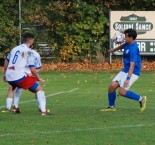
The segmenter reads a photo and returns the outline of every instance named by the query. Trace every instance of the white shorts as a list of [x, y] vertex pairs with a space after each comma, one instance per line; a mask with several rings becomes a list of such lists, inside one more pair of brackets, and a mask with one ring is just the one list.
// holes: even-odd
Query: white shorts
[[113, 82], [117, 82], [116, 81], [119, 83], [120, 87], [121, 87], [127, 90], [133, 85], [136, 80], [138, 80], [139, 76], [138, 76], [134, 74], [132, 74], [132, 75], [129, 82], [129, 86], [126, 88], [122, 87], [124, 86], [124, 83], [128, 75], [129, 74], [122, 71], [120, 72], [119, 72], [113, 80]]

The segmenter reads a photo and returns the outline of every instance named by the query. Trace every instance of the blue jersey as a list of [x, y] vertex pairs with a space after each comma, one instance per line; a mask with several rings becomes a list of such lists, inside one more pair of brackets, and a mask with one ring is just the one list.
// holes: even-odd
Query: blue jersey
[[124, 67], [122, 71], [126, 73], [128, 73], [130, 66], [130, 62], [135, 62], [134, 71], [133, 69], [133, 74], [138, 75], [139, 77], [141, 70], [141, 59], [139, 51], [138, 44], [135, 42], [131, 44], [126, 43], [124, 44], [124, 48], [123, 57]]

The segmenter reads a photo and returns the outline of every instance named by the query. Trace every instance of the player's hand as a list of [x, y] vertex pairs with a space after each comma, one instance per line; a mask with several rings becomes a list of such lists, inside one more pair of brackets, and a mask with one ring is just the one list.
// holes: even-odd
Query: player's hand
[[40, 78], [39, 77], [39, 81], [43, 84], [45, 83], [45, 80], [44, 80]]
[[3, 77], [3, 82], [7, 82], [6, 79], [5, 74]]
[[116, 51], [114, 50], [116, 49], [112, 48], [107, 51], [110, 53], [112, 53]]
[[123, 87], [126, 88], [129, 86], [129, 80], [125, 80], [124, 85]]

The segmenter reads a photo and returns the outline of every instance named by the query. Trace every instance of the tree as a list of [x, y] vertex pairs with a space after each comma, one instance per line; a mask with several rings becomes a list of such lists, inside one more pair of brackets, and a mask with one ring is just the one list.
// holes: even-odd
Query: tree
[[[3, 55], [8, 52], [11, 48], [17, 45], [18, 41], [17, 41], [19, 37], [18, 20], [18, 4], [16, 0], [2, 0], [0, 4], [0, 11], [1, 9], [0, 16], [0, 47], [1, 57], [5, 56]], [[5, 53], [3, 53], [4, 51]]]
[[[67, 61], [81, 60], [85, 59], [90, 59], [97, 56], [97, 58], [104, 55], [107, 50], [109, 46], [109, 25], [108, 23], [109, 9], [116, 10], [154, 10], [155, 2], [154, 0], [128, 0], [124, 1], [120, 0], [75, 0], [74, 1], [68, 0], [22, 0], [22, 25], [24, 28], [24, 25], [28, 26], [32, 32], [36, 34], [36, 41], [45, 41], [49, 43], [52, 49], [58, 52], [56, 55], [61, 57], [62, 60]], [[7, 48], [11, 48], [18, 44], [19, 40], [18, 15], [18, 0], [1, 0], [0, 7], [1, 11], [0, 15], [0, 51], [3, 52]], [[22, 30], [23, 33], [26, 30]]]
[[[92, 55], [93, 55], [94, 51], [91, 50], [91, 46], [96, 47], [92, 44], [97, 45], [100, 41], [105, 42], [108, 38], [106, 34], [105, 33], [105, 27], [107, 24], [108, 20], [104, 14], [105, 8], [101, 5], [95, 5], [95, 6], [86, 2], [75, 0], [74, 2], [72, 1], [46, 1], [46, 3], [42, 2], [35, 4], [35, 11], [34, 9], [28, 10], [24, 9], [24, 13], [29, 17], [26, 17], [25, 21], [29, 21], [31, 23], [43, 26], [44, 29], [47, 30], [48, 36], [48, 40], [52, 45], [51, 47], [54, 49], [59, 49], [60, 55], [63, 60], [71, 60], [76, 58], [79, 56], [88, 57]], [[33, 15], [31, 15], [31, 14], [33, 10]], [[33, 1], [33, 6], [35, 2]]]

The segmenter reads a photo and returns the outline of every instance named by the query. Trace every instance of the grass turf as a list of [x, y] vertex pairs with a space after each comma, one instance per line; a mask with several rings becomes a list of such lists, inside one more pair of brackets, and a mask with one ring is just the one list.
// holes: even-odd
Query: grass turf
[[[56, 114], [52, 116], [41, 116], [38, 111], [36, 101], [28, 101], [34, 99], [34, 94], [27, 91], [24, 91], [20, 100], [20, 108], [22, 112], [21, 114], [7, 113], [0, 113], [0, 145], [23, 145], [27, 144], [34, 145], [43, 145], [47, 144], [52, 145], [155, 145], [155, 117], [154, 108], [155, 100], [154, 96], [155, 92], [154, 86], [155, 82], [154, 72], [143, 72], [140, 78], [131, 89], [139, 94], [148, 96], [147, 109], [144, 113], [139, 113], [139, 106], [138, 102], [118, 96], [117, 99], [117, 112], [100, 112], [100, 109], [107, 106], [107, 89], [110, 82], [117, 72], [112, 72], [108, 73], [104, 72], [62, 72], [52, 71], [50, 72], [42, 72], [41, 75], [46, 81], [44, 88], [46, 95], [50, 95], [47, 99], [47, 108]], [[0, 81], [0, 106], [5, 106], [5, 101], [6, 93], [8, 85]], [[2, 73], [0, 76], [2, 79]]]

